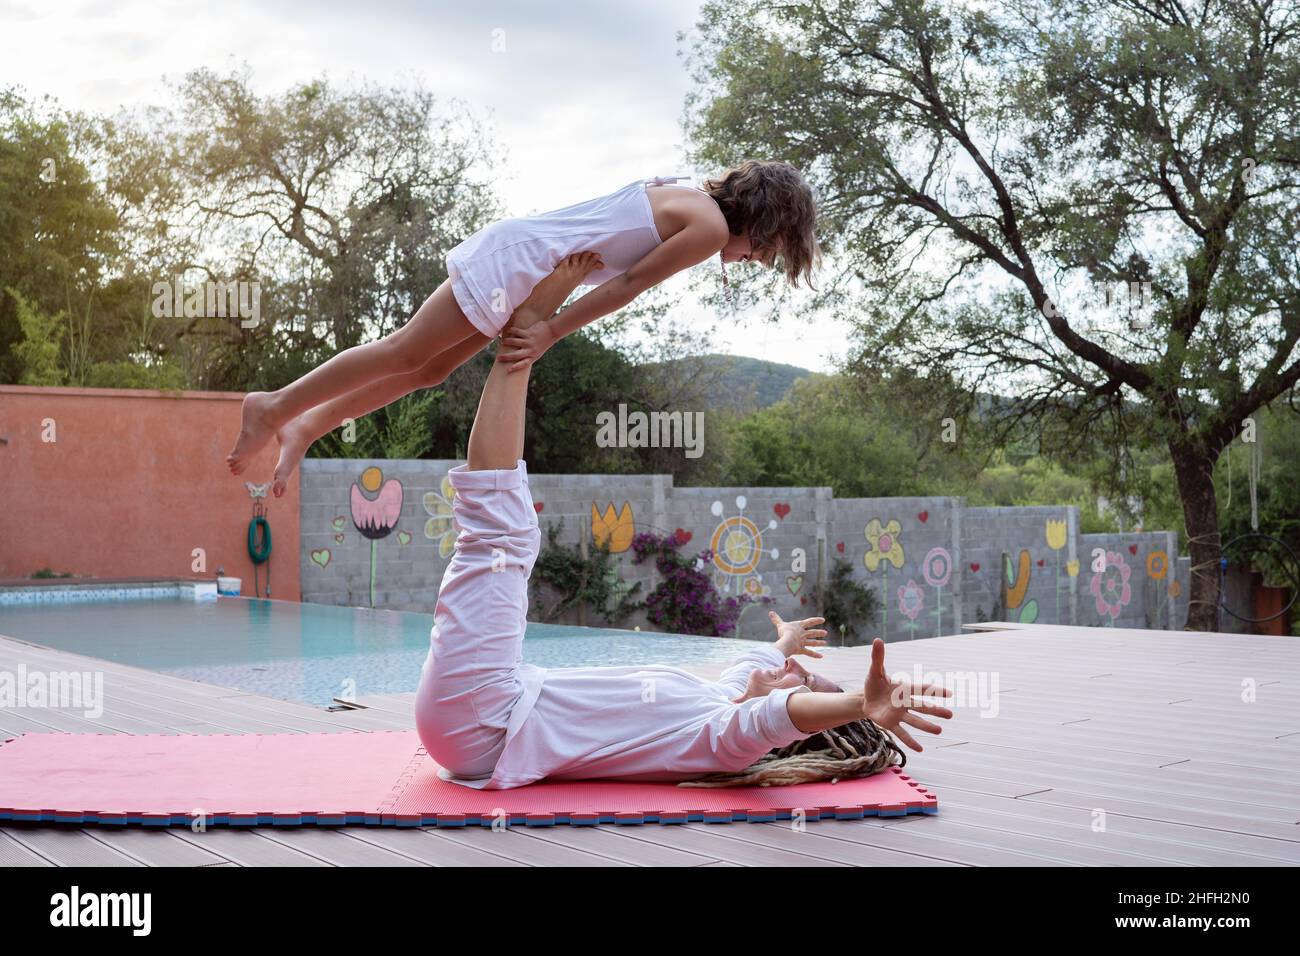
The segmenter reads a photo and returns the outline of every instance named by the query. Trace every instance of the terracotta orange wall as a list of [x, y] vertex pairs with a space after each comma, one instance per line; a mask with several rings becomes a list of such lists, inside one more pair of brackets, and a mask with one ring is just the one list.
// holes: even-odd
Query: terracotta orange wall
[[[85, 577], [212, 577], [218, 568], [243, 579], [243, 594], [253, 594], [253, 564], [247, 553], [247, 528], [253, 505], [243, 481], [268, 482], [278, 454], [273, 443], [261, 451], [244, 476], [230, 476], [223, 462], [239, 427], [242, 394], [230, 393], [0, 386], [0, 485], [0, 578], [25, 578], [43, 566]], [[272, 533], [271, 580], [274, 599], [300, 599], [298, 474], [294, 475], [283, 498], [265, 498]], [[206, 574], [192, 570], [194, 548], [206, 550]], [[56, 442], [42, 442], [44, 419], [54, 420]], [[264, 596], [267, 566], [261, 566]]]

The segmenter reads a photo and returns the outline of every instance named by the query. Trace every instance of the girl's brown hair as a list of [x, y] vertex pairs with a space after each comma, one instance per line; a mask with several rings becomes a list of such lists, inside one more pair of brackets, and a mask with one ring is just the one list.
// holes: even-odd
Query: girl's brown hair
[[746, 768], [735, 772], [716, 773], [677, 784], [682, 787], [780, 786], [817, 781], [845, 779], [869, 776], [895, 765], [906, 766], [906, 755], [889, 734], [866, 717], [834, 728], [818, 732], [785, 747], [772, 750]]
[[799, 171], [788, 162], [747, 160], [721, 174], [721, 178], [705, 180], [703, 188], [720, 206], [732, 235], [748, 234], [754, 249], [754, 258], [770, 268], [776, 268], [776, 258], [781, 258], [781, 268], [790, 284], [797, 286], [801, 277], [813, 289], [812, 274], [821, 257], [815, 233], [816, 205], [811, 188]]

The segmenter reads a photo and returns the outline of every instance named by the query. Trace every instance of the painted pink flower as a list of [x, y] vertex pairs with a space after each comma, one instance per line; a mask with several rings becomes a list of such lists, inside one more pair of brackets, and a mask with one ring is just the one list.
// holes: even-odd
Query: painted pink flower
[[385, 537], [391, 533], [400, 518], [403, 500], [403, 492], [401, 482], [395, 479], [379, 482], [379, 468], [369, 468], [363, 474], [361, 483], [369, 490], [378, 490], [374, 499], [368, 498], [360, 485], [354, 483], [351, 488], [351, 515], [354, 525], [363, 536], [373, 540]]
[[1112, 621], [1119, 616], [1123, 608], [1130, 603], [1132, 595], [1130, 580], [1132, 569], [1124, 560], [1122, 553], [1107, 550], [1105, 565], [1102, 571], [1094, 573], [1090, 583], [1090, 593], [1094, 596], [1096, 609], [1099, 616], [1110, 617]]
[[927, 583], [936, 588], [945, 586], [950, 579], [952, 568], [951, 554], [943, 547], [935, 547], [929, 551], [923, 560], [922, 565], [923, 575]]
[[924, 602], [924, 593], [914, 579], [909, 579], [906, 585], [898, 588], [898, 610], [914, 622], [923, 608]]

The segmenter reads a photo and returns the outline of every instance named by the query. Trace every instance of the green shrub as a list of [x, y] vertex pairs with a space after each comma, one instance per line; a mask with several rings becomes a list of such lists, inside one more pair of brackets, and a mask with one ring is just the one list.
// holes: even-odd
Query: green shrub
[[843, 645], [852, 645], [866, 642], [859, 629], [875, 623], [881, 608], [881, 600], [876, 591], [853, 577], [853, 565], [847, 560], [835, 558], [825, 588], [814, 587], [812, 592], [814, 601], [821, 609], [820, 615], [826, 619], [826, 626], [832, 645], [837, 634]]
[[593, 543], [584, 557], [579, 547], [563, 544], [558, 540], [564, 526], [562, 520], [557, 524], [548, 524], [545, 544], [540, 551], [534, 566], [532, 580], [535, 613], [543, 623], [555, 621], [571, 609], [582, 606], [590, 607], [607, 625], [616, 626], [642, 606], [632, 598], [640, 591], [641, 583], [631, 584], [622, 579], [618, 564], [607, 548]]

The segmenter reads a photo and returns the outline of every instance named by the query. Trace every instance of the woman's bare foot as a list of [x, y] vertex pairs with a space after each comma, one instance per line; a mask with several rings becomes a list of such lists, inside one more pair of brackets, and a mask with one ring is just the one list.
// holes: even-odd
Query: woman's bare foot
[[282, 497], [286, 489], [288, 480], [300, 464], [306, 452], [317, 436], [311, 435], [311, 429], [305, 424], [302, 416], [292, 421], [279, 430], [275, 436], [280, 446], [280, 452], [273, 476], [273, 495], [277, 498]]
[[272, 409], [273, 399], [269, 392], [250, 392], [245, 396], [242, 406], [242, 417], [240, 431], [235, 444], [226, 460], [231, 473], [238, 476], [246, 469], [248, 462], [275, 434], [277, 426]]
[[551, 273], [539, 281], [525, 301], [516, 308], [509, 323], [515, 328], [524, 329], [540, 321], [550, 318], [589, 273], [604, 266], [600, 254], [593, 252], [574, 253], [560, 261]]

